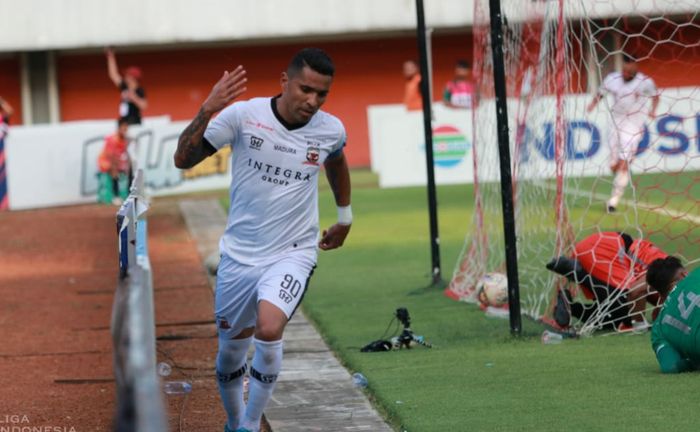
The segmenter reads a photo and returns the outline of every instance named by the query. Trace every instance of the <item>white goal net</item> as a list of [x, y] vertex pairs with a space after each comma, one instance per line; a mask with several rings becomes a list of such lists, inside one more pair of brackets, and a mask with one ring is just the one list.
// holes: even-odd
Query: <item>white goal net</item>
[[[558, 256], [573, 258], [575, 244], [592, 235], [610, 232], [625, 232], [634, 240], [645, 239], [692, 267], [700, 252], [700, 4], [697, 0], [632, 0], [624, 1], [561, 0], [539, 1], [502, 0], [509, 134], [512, 165], [521, 302], [524, 315], [551, 322], [559, 291], [566, 293], [567, 303], [581, 303], [589, 313], [571, 317], [570, 325], [583, 335], [604, 327], [620, 329], [621, 320], [611, 310], [618, 307], [633, 308], [626, 284], [602, 297], [589, 292], [544, 266]], [[447, 293], [464, 301], [475, 301], [475, 284], [485, 272], [505, 272], [503, 231], [488, 0], [475, 0], [473, 71], [478, 95], [474, 110], [473, 147], [475, 216]], [[629, 160], [629, 175], [615, 161]], [[657, 299], [648, 299], [646, 317]], [[600, 101], [590, 110], [592, 100], [600, 94]], [[613, 150], [617, 141], [623, 150]]]

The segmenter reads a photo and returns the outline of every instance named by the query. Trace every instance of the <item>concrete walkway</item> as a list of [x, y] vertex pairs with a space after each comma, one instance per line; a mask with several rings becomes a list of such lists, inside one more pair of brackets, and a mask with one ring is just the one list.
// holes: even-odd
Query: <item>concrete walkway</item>
[[[343, 368], [312, 325], [299, 309], [286, 329], [283, 368], [273, 398], [266, 411], [265, 416], [275, 432], [358, 431], [388, 432], [393, 431], [372, 407], [363, 393], [352, 385], [351, 374]], [[218, 241], [225, 228], [226, 214], [216, 200], [182, 200], [179, 205], [191, 234], [197, 243], [199, 253], [204, 263], [218, 252]]]

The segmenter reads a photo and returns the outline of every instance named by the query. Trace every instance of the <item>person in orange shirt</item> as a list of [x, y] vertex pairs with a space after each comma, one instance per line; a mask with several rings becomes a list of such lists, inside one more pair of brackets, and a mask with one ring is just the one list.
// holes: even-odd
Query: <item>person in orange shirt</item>
[[122, 175], [129, 176], [129, 183], [131, 179], [131, 163], [127, 149], [129, 141], [127, 134], [129, 124], [128, 119], [122, 117], [118, 121], [118, 127], [115, 133], [106, 137], [103, 149], [98, 158], [98, 168], [101, 174], [107, 174], [111, 177], [114, 200], [111, 202], [116, 205], [121, 204], [119, 185], [119, 177]]
[[403, 73], [406, 80], [404, 95], [404, 104], [409, 111], [414, 110], [422, 110], [422, 98], [420, 89], [421, 77], [418, 66], [414, 61], [409, 60], [403, 63]]
[[[649, 290], [645, 279], [647, 268], [654, 260], [667, 257], [666, 253], [654, 244], [644, 239], [634, 239], [626, 233], [618, 232], [600, 232], [591, 235], [576, 243], [571, 258], [561, 257], [553, 259], [547, 266], [548, 269], [565, 276], [579, 285], [585, 297], [594, 303], [586, 304], [572, 301], [567, 290], [558, 293], [554, 317], [558, 325], [568, 328], [570, 315], [585, 322], [599, 312], [598, 305], [614, 295], [614, 300], [607, 310], [606, 323], [603, 328], [627, 329], [645, 327], [646, 323], [643, 315], [645, 303], [657, 306], [663, 303], [664, 298]], [[654, 309], [654, 318], [659, 310]]]

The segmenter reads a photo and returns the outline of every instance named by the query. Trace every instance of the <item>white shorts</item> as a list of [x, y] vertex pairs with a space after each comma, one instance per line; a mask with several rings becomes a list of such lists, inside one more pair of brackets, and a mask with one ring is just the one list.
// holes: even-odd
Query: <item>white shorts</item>
[[609, 142], [611, 150], [611, 162], [615, 163], [620, 160], [632, 161], [636, 154], [639, 144], [643, 138], [644, 134], [644, 125], [640, 126], [631, 122], [622, 122], [616, 123], [614, 121], [610, 131]]
[[308, 286], [309, 281], [315, 267], [316, 250], [305, 250], [286, 253], [268, 264], [258, 265], [245, 265], [223, 255], [217, 271], [215, 298], [215, 316], [221, 337], [234, 337], [246, 328], [254, 327], [257, 319], [257, 306], [259, 301], [264, 300], [270, 302], [284, 312], [289, 320], [300, 304]]

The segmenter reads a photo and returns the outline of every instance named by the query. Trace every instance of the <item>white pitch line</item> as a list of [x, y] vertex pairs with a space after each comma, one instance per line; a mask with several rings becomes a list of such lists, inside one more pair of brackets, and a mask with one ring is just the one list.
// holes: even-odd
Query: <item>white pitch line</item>
[[[683, 213], [672, 208], [654, 206], [644, 202], [635, 202], [630, 200], [624, 199], [620, 202], [626, 206], [635, 207], [650, 212], [659, 214], [670, 218], [686, 220], [700, 226], [700, 216], [688, 213]], [[588, 197], [592, 194], [576, 190], [576, 191], [567, 190], [566, 193], [582, 197]], [[605, 203], [607, 202], [608, 196], [601, 193], [595, 193], [591, 196]], [[552, 190], [556, 190], [556, 186], [543, 182], [545, 188]]]
[[[660, 207], [654, 207], [646, 203], [642, 202], [637, 202], [637, 207], [643, 209], [647, 211], [658, 213], [666, 216], [678, 219], [684, 219], [691, 222], [695, 223], [696, 225], [700, 225], [700, 216], [695, 215], [688, 213], [683, 213], [679, 211], [672, 208]], [[625, 204], [628, 205], [633, 204], [631, 201], [625, 200]]]

